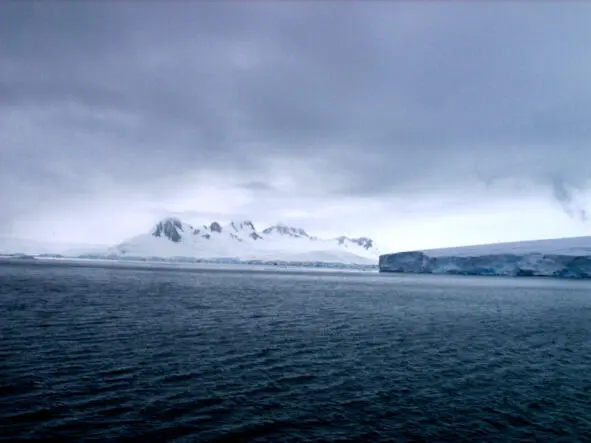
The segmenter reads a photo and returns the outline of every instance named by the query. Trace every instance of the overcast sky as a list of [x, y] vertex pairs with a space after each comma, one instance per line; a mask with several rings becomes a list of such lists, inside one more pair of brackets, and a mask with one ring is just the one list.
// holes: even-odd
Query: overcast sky
[[204, 2], [146, 3], [3, 2], [0, 6], [0, 227], [3, 235], [73, 242], [113, 243], [147, 230], [162, 216], [176, 213], [191, 222], [251, 218], [260, 228], [280, 220], [319, 235], [371, 235], [383, 251], [591, 234], [591, 191], [591, 4], [584, 2], [485, 2], [304, 2], [208, 3]]

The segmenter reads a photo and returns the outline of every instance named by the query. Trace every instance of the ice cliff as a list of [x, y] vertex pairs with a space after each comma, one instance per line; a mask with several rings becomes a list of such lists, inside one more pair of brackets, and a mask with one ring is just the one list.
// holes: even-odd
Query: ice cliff
[[380, 255], [379, 260], [379, 272], [443, 274], [499, 276], [533, 276], [580, 279], [591, 278], [591, 255], [585, 255], [547, 254], [534, 252], [521, 254], [511, 253], [502, 253], [471, 256], [460, 256], [430, 255], [426, 252], [415, 251]]

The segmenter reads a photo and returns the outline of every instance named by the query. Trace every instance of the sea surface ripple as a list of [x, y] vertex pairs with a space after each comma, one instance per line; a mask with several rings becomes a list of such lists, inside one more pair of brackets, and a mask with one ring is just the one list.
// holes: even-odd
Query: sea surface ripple
[[397, 441], [562, 442], [591, 441], [591, 283], [535, 279], [376, 275], [372, 273], [263, 271], [244, 269], [154, 269], [13, 263], [0, 266], [0, 439], [11, 442], [26, 438], [61, 441], [243, 441], [300, 442]]

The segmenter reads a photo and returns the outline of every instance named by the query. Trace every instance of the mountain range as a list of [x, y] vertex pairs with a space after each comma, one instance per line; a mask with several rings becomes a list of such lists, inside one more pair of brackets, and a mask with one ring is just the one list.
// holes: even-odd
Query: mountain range
[[185, 222], [176, 217], [169, 217], [157, 223], [150, 232], [141, 234], [110, 248], [107, 253], [112, 255], [146, 257], [190, 257], [207, 259], [228, 258], [237, 258], [243, 260], [319, 261], [324, 262], [368, 264], [377, 262], [379, 253], [371, 239], [366, 237], [352, 238], [344, 236], [328, 239], [322, 239], [307, 233], [304, 229], [283, 224], [277, 224], [258, 231], [251, 220], [233, 221], [224, 225], [218, 222], [197, 226]]
[[365, 237], [351, 238], [346, 236], [324, 239], [311, 235], [303, 229], [279, 223], [259, 231], [251, 220], [233, 221], [227, 224], [222, 224], [216, 221], [202, 225], [193, 225], [175, 217], [168, 217], [157, 222], [152, 229], [112, 246], [50, 244], [32, 241], [0, 238], [0, 254], [60, 255], [68, 257], [99, 258], [103, 257], [114, 258], [171, 259], [184, 258], [210, 260], [227, 259], [246, 261], [314, 262], [369, 265], [377, 265], [379, 253], [372, 239]]

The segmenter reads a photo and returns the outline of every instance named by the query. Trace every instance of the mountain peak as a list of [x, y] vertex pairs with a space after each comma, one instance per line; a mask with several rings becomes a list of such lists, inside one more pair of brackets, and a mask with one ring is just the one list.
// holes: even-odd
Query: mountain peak
[[358, 238], [351, 239], [351, 241], [358, 244], [362, 247], [368, 250], [375, 246], [372, 239], [367, 237], [360, 237]]
[[180, 242], [182, 237], [179, 231], [183, 231], [182, 222], [177, 218], [173, 217], [169, 217], [164, 219], [157, 223], [152, 232], [153, 237], [161, 237], [163, 236], [176, 243]]
[[262, 238], [258, 233], [252, 221], [250, 220], [244, 220], [240, 221], [231, 221], [228, 227], [236, 233], [241, 233], [245, 234], [249, 237], [254, 240], [258, 240]]
[[369, 250], [374, 247], [373, 240], [367, 237], [351, 238], [345, 236], [341, 236], [336, 238], [337, 241], [339, 245], [343, 244], [347, 241], [354, 243], [367, 250]]
[[279, 223], [270, 227], [269, 227], [262, 231], [263, 233], [267, 235], [275, 233], [286, 236], [298, 238], [304, 237], [305, 238], [311, 238], [306, 231], [302, 229], [286, 225], [282, 223]]
[[245, 230], [256, 231], [255, 227], [252, 221], [250, 220], [243, 220], [239, 221], [231, 221], [229, 224], [230, 227], [236, 231]]
[[220, 233], [222, 232], [222, 228], [220, 224], [217, 222], [215, 221], [210, 224], [209, 228], [211, 232], [215, 232]]

